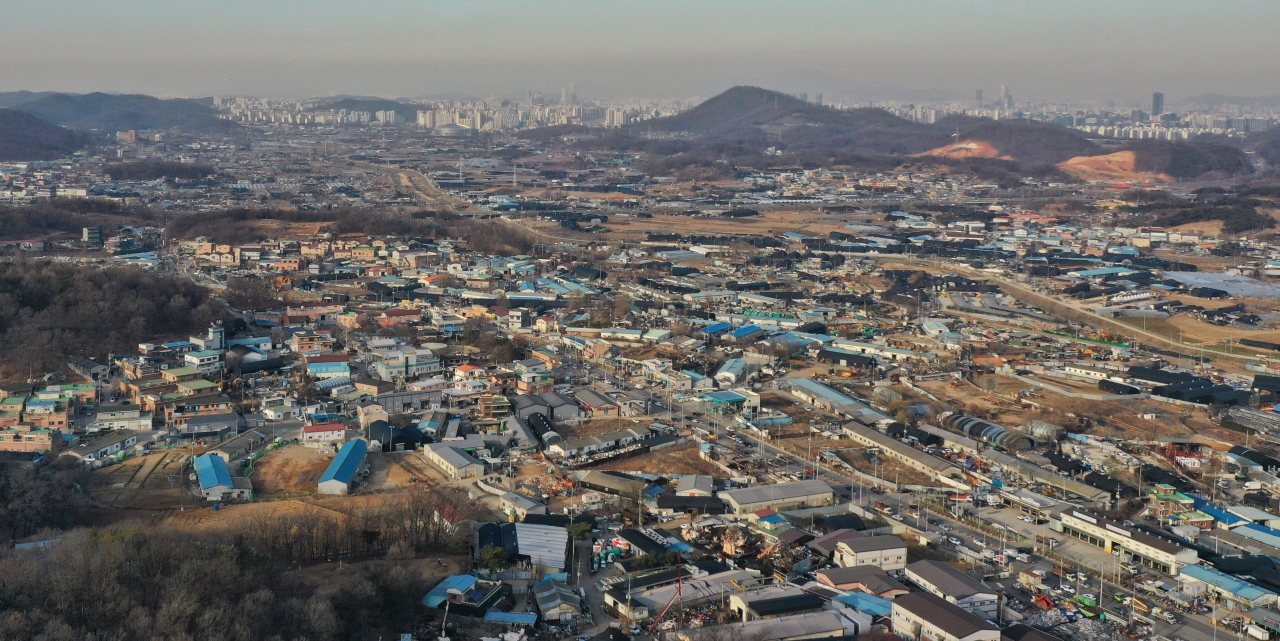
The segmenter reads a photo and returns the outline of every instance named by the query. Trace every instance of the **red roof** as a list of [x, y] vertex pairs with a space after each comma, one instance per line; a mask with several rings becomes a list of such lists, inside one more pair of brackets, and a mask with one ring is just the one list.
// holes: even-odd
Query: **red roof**
[[345, 426], [340, 423], [332, 423], [328, 424], [323, 424], [304, 426], [304, 433], [313, 433], [337, 431], [345, 431]]
[[322, 355], [306, 357], [306, 362], [309, 363], [349, 362], [349, 356], [344, 354], [334, 354], [332, 355]]

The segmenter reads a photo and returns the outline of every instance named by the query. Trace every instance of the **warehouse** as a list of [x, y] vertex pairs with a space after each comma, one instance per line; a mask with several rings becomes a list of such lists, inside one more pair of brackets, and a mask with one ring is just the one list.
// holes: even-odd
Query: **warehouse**
[[831, 487], [821, 480], [811, 479], [760, 487], [745, 488], [721, 492], [718, 496], [729, 503], [729, 513], [743, 515], [763, 509], [772, 509], [776, 511], [784, 511], [798, 508], [823, 506], [831, 504], [834, 494]]
[[429, 444], [424, 450], [426, 459], [442, 471], [451, 479], [456, 480], [473, 477], [483, 476], [485, 472], [485, 465], [465, 451], [454, 446], [454, 443], [446, 442]]
[[1272, 606], [1277, 603], [1277, 594], [1256, 585], [1206, 566], [1193, 565], [1183, 568], [1177, 576], [1193, 594], [1201, 586], [1216, 597], [1218, 601], [1223, 602], [1225, 606], [1235, 610], [1245, 611], [1257, 607]]
[[908, 593], [907, 587], [888, 575], [889, 574], [878, 566], [866, 565], [864, 566], [830, 568], [816, 571], [816, 579], [819, 584], [843, 591], [858, 591], [889, 600]]
[[320, 494], [347, 494], [359, 478], [367, 450], [367, 443], [362, 440], [353, 440], [346, 443], [335, 457], [319, 480], [317, 489]]

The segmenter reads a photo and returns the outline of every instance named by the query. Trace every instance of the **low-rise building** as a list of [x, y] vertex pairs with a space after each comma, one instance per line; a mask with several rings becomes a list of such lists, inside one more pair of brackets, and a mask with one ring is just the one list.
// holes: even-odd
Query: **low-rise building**
[[252, 498], [252, 486], [249, 479], [244, 477], [232, 477], [225, 459], [215, 454], [210, 453], [197, 457], [194, 463], [200, 489], [201, 495], [205, 500], [214, 501], [228, 500], [234, 498]]
[[337, 442], [341, 442], [345, 439], [346, 427], [340, 423], [323, 424], [304, 426], [303, 430], [304, 444], [309, 447], [322, 447], [329, 446]]
[[892, 628], [894, 633], [903, 639], [914, 641], [999, 641], [1001, 637], [1000, 629], [993, 624], [933, 594], [921, 592], [901, 596], [893, 601]]
[[906, 567], [907, 552], [905, 543], [900, 537], [889, 535], [862, 537], [844, 540], [838, 544], [834, 557], [835, 562], [842, 567], [875, 566], [887, 571], [901, 570]]
[[465, 451], [448, 442], [434, 443], [427, 446], [424, 453], [427, 460], [441, 470], [450, 478], [456, 480], [467, 478], [483, 476], [485, 472], [485, 465]]
[[120, 430], [86, 444], [81, 445], [66, 451], [64, 455], [71, 456], [89, 464], [96, 465], [110, 458], [131, 453], [136, 448], [138, 435], [136, 430]]
[[943, 562], [934, 560], [922, 560], [907, 565], [905, 569], [905, 577], [929, 593], [939, 596], [965, 610], [989, 620], [996, 617], [997, 595], [995, 590]]

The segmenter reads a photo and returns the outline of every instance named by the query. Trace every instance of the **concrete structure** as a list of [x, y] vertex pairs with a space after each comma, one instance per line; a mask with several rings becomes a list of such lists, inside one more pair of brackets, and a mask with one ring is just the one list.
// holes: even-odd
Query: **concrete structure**
[[875, 566], [887, 571], [901, 570], [906, 567], [907, 552], [905, 542], [897, 536], [885, 535], [850, 539], [842, 541], [838, 544], [834, 557], [835, 562], [842, 567]]

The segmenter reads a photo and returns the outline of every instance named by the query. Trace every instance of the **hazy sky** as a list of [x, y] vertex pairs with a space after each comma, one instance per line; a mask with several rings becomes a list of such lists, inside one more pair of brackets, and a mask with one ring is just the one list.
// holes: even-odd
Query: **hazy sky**
[[1017, 100], [1147, 99], [1153, 90], [1165, 91], [1171, 101], [1194, 94], [1280, 95], [1280, 3], [1275, 0], [1038, 0], [726, 1], [414, 0], [213, 0], [1, 0], [0, 90], [117, 91], [171, 96], [227, 94], [300, 97], [340, 94], [399, 96], [520, 96], [530, 89], [558, 97], [560, 87], [576, 82], [580, 98], [704, 98], [736, 84], [753, 84], [786, 91], [825, 94], [827, 100], [969, 98], [981, 86], [990, 100], [1006, 82]]

